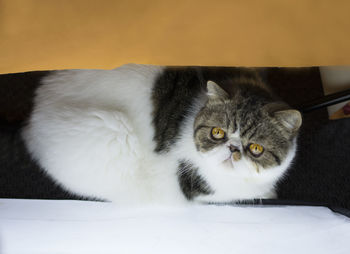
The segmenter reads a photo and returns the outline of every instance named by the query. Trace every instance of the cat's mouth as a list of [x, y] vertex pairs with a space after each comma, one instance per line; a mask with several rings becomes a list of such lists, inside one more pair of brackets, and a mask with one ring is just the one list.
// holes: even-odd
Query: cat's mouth
[[230, 161], [231, 161], [232, 157], [232, 153], [231, 153], [226, 157], [227, 158], [223, 160], [223, 162]]
[[242, 152], [236, 151], [232, 153], [231, 153], [229, 157], [224, 160], [224, 162], [229, 161], [233, 162], [231, 163], [239, 161], [241, 158], [241, 153]]
[[[222, 164], [231, 169], [233, 169], [238, 166], [239, 167], [241, 167], [237, 165], [240, 164], [242, 162], [241, 159], [241, 154], [240, 152], [238, 156], [238, 154], [232, 153], [229, 157], [222, 162]], [[252, 167], [251, 169], [257, 173], [261, 173], [261, 170], [258, 164], [254, 162], [252, 162]], [[244, 168], [248, 169], [251, 167], [246, 167]]]
[[232, 156], [228, 157], [230, 158], [225, 159], [222, 163], [223, 165], [229, 168], [234, 168], [233, 161], [232, 160]]
[[232, 152], [228, 158], [227, 158], [222, 162], [224, 165], [229, 167], [232, 168], [234, 167], [234, 161]]
[[231, 153], [230, 156], [227, 157], [223, 162], [223, 164], [232, 168], [233, 168], [235, 163], [241, 160], [241, 152], [239, 151], [235, 151]]

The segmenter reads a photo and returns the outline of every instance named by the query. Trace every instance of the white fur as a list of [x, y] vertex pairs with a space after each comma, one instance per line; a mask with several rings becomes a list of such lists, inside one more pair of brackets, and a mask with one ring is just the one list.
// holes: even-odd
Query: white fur
[[[151, 93], [155, 79], [162, 71], [163, 67], [130, 64], [111, 70], [75, 70], [59, 71], [44, 80], [36, 95], [34, 111], [27, 126], [23, 129], [23, 137], [32, 156], [51, 177], [69, 191], [79, 194], [114, 201], [120, 204], [135, 204], [158, 203], [181, 204], [186, 202], [179, 186], [176, 174], [179, 160], [188, 159], [200, 167], [200, 172], [216, 193], [197, 200], [216, 202], [250, 198], [269, 197], [275, 182], [284, 172], [294, 156], [295, 149], [293, 149], [281, 166], [260, 172], [247, 167], [244, 159], [232, 169], [216, 162], [223, 159], [201, 154], [196, 150], [193, 140], [193, 118], [188, 118], [182, 128], [183, 132], [180, 139], [169, 153], [157, 154], [153, 152], [155, 145], [153, 138]], [[204, 103], [199, 100], [192, 109], [195, 115]]]

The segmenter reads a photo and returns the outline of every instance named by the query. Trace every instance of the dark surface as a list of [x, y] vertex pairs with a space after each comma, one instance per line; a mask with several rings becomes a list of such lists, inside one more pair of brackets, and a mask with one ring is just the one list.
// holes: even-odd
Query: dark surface
[[32, 72], [12, 74], [0, 75], [0, 124], [10, 126], [8, 125], [14, 126], [23, 124], [24, 120], [28, 117], [32, 109], [33, 105], [33, 97], [36, 89], [39, 85], [39, 79], [49, 73], [49, 71], [38, 71], [36, 72]]
[[[310, 201], [335, 207], [341, 206], [350, 209], [350, 172], [349, 168], [350, 162], [350, 119], [328, 122], [327, 111], [322, 109], [304, 115], [304, 124], [299, 139], [299, 149], [297, 157], [290, 171], [289, 175], [280, 182], [278, 190], [279, 195], [282, 200], [295, 200], [295, 202]], [[32, 107], [32, 98], [39, 78], [44, 72], [0, 75], [0, 182], [0, 197], [7, 198], [73, 199], [78, 199], [79, 197], [70, 195], [52, 182], [29, 157], [21, 140], [18, 133], [19, 128], [25, 121]], [[265, 78], [271, 85], [279, 96], [294, 107], [323, 96], [318, 68], [297, 68], [293, 69], [277, 68], [268, 68], [264, 74]]]
[[41, 171], [37, 164], [32, 161], [26, 150], [17, 130], [10, 130], [7, 128], [0, 128], [0, 198], [29, 198], [36, 199], [34, 198], [45, 199], [78, 199], [78, 197], [70, 194], [57, 185]]
[[338, 206], [350, 209], [350, 119], [342, 119], [329, 122], [328, 124], [320, 126], [312, 132], [302, 132], [299, 139], [299, 148], [296, 159], [287, 176], [279, 183], [278, 193], [279, 199], [288, 199], [310, 201], [320, 203], [324, 203], [330, 206]]

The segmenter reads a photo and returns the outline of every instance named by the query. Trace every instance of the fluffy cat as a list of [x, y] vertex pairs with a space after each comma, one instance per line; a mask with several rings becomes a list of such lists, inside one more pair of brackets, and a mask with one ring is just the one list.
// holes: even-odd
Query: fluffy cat
[[258, 198], [274, 198], [274, 185], [284, 175], [295, 155], [297, 134], [301, 123], [301, 115], [274, 97], [254, 70], [243, 68], [227, 68], [218, 75], [214, 69], [195, 67], [168, 67], [128, 64], [112, 70], [72, 70], [56, 71], [44, 78], [36, 93], [34, 108], [27, 125], [23, 128], [22, 135], [30, 153], [48, 175], [67, 190], [79, 195], [93, 197], [127, 205], [158, 203], [176, 204], [190, 201], [205, 202], [226, 202]]

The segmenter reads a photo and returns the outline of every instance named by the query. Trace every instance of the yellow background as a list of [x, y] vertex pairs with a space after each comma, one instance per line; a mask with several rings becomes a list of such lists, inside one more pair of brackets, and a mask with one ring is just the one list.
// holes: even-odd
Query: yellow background
[[91, 0], [0, 0], [0, 73], [18, 72], [32, 70], [76, 68], [112, 68], [128, 62], [168, 65], [215, 65], [238, 66], [299, 66], [322, 65], [350, 65], [350, 1], [332, 0], [244, 0], [186, 1], [182, 0], [164, 1], [119, 0], [113, 1]]

